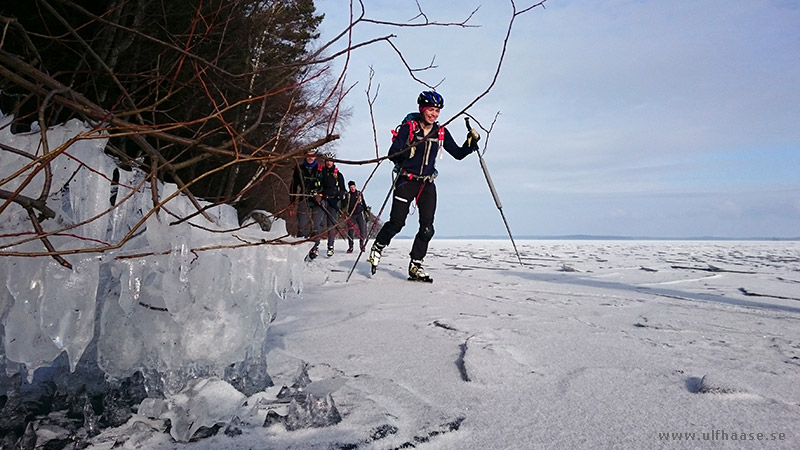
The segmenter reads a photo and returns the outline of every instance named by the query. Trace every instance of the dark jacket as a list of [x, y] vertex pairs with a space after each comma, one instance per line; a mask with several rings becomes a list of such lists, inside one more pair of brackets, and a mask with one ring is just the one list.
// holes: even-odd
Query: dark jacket
[[[439, 123], [434, 123], [427, 137], [423, 135], [422, 129], [417, 121], [413, 120], [415, 130], [410, 141], [409, 136], [410, 124], [406, 122], [400, 127], [393, 141], [388, 153], [389, 159], [397, 164], [400, 168], [411, 174], [423, 176], [432, 175], [435, 171], [435, 164], [439, 151]], [[444, 129], [443, 138], [443, 144], [444, 150], [458, 160], [463, 159], [478, 147], [459, 146], [447, 129]], [[410, 143], [417, 143], [412, 150], [403, 151]]]
[[343, 198], [346, 190], [343, 176], [336, 167], [329, 168], [323, 164], [322, 171], [322, 193], [325, 198], [337, 200]]
[[[322, 192], [322, 168], [319, 162], [317, 161], [310, 165], [305, 160], [296, 166], [294, 170], [290, 194], [296, 194], [315, 195]], [[291, 200], [295, 200], [293, 197]]]
[[357, 190], [354, 193], [348, 190], [344, 197], [344, 201], [345, 213], [354, 216], [358, 215], [363, 213], [367, 208], [362, 192]]

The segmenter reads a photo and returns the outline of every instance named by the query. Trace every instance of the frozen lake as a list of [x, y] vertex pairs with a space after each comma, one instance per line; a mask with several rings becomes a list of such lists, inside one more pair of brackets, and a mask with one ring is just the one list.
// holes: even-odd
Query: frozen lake
[[[304, 362], [317, 389], [329, 390], [344, 420], [333, 427], [289, 432], [279, 426], [250, 430], [237, 437], [217, 436], [179, 448], [358, 448], [489, 449], [608, 448], [799, 448], [800, 435], [800, 242], [593, 241], [521, 241], [517, 243], [525, 266], [520, 267], [509, 241], [433, 240], [426, 264], [434, 284], [412, 283], [405, 280], [410, 240], [396, 240], [385, 252], [378, 274], [371, 276], [364, 256], [349, 282], [344, 281], [356, 256], [339, 253], [308, 264], [303, 294], [279, 304], [278, 317], [269, 330], [269, 371], [277, 385], [288, 384]], [[149, 442], [171, 446], [163, 435], [154, 435]]]

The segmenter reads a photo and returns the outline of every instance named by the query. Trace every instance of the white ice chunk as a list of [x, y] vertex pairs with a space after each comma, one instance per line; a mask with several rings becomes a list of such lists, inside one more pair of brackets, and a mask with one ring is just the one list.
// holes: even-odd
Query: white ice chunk
[[197, 430], [203, 427], [211, 427], [218, 423], [230, 423], [233, 418], [241, 409], [247, 397], [238, 391], [229, 384], [216, 378], [193, 379], [184, 391], [169, 398], [166, 405], [167, 411], [162, 414], [161, 418], [169, 419], [171, 423], [170, 433], [175, 440], [181, 442], [187, 442]]

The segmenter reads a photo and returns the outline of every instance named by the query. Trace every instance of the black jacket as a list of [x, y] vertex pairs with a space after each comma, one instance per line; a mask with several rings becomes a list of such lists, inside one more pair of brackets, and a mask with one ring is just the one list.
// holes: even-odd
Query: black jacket
[[305, 161], [296, 166], [294, 170], [290, 194], [298, 194], [315, 195], [322, 192], [322, 168], [319, 162], [317, 161], [310, 165]]
[[344, 202], [345, 212], [349, 215], [355, 216], [361, 214], [366, 210], [367, 206], [363, 197], [362, 192], [357, 190], [354, 193], [348, 190], [344, 198]]
[[[388, 153], [389, 159], [396, 163], [400, 168], [411, 174], [423, 176], [432, 175], [435, 171], [435, 162], [440, 150], [439, 145], [439, 124], [435, 122], [426, 138], [417, 120], [410, 120], [401, 125], [393, 141]], [[442, 143], [444, 150], [458, 160], [462, 160], [478, 147], [459, 146], [447, 129], [443, 129]], [[410, 143], [416, 143], [413, 149], [402, 152]], [[409, 131], [412, 126], [416, 128], [409, 141]]]
[[322, 193], [325, 198], [336, 199], [340, 199], [344, 196], [346, 189], [345, 190], [344, 177], [335, 166], [331, 168], [323, 165], [322, 170]]

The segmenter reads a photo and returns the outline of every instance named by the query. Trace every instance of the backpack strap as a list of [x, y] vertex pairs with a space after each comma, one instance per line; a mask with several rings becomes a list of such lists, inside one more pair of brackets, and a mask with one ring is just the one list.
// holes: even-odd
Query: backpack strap
[[[418, 126], [418, 122], [415, 120], [408, 120], [409, 127], [408, 140], [406, 145], [410, 146], [412, 143], [412, 138]], [[409, 155], [409, 159], [413, 158], [415, 154], [416, 150], [416, 146], [412, 146], [410, 150]]]
[[440, 126], [438, 130], [438, 143], [439, 159], [443, 159], [443, 152], [444, 148], [443, 146], [445, 135], [445, 128], [444, 126]]
[[[409, 128], [407, 145], [411, 145], [414, 132], [420, 128], [416, 113], [409, 113], [402, 123], [393, 130], [391, 130], [393, 142], [398, 135], [400, 128], [404, 125], [408, 124]], [[442, 150], [445, 137], [445, 127], [441, 126], [440, 127], [437, 122], [438, 132], [438, 141], [439, 149]], [[412, 147], [409, 157], [413, 157], [415, 151]], [[440, 159], [443, 158], [443, 154], [440, 154]]]
[[419, 127], [420, 113], [416, 112], [411, 112], [405, 116], [405, 117], [401, 122], [395, 129], [391, 131], [392, 135], [392, 140], [393, 142], [399, 133], [400, 128], [404, 125], [409, 124], [409, 130], [407, 146], [412, 142], [412, 137], [414, 133]]
[[409, 128], [408, 143], [406, 144], [410, 144], [412, 140], [412, 136], [419, 126], [417, 121], [415, 120], [408, 120]]
[[407, 144], [410, 144], [412, 139], [413, 134], [418, 127], [418, 122], [412, 119], [410, 119], [398, 125], [394, 130], [391, 130], [392, 136], [392, 142], [398, 136], [400, 128], [404, 125], [409, 125], [408, 139]]

